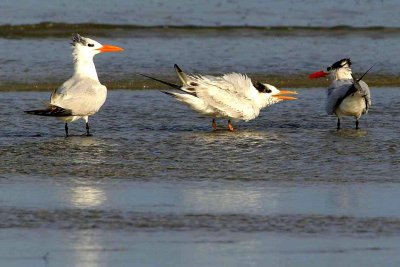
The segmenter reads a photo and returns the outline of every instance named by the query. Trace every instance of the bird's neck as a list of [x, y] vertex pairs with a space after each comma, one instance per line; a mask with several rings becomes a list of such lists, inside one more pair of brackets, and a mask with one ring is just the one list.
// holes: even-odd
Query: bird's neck
[[345, 79], [352, 79], [352, 72], [350, 68], [349, 68], [343, 67], [345, 68], [340, 68], [332, 72], [331, 73], [330, 77], [332, 81], [336, 80]]
[[93, 79], [98, 81], [98, 78], [95, 66], [93, 61], [93, 57], [94, 56], [81, 53], [78, 52], [80, 51], [74, 51], [73, 54], [74, 69], [74, 73], [73, 76], [84, 77]]
[[257, 104], [260, 109], [261, 109], [274, 104], [280, 101], [280, 100], [276, 98], [271, 96], [270, 94], [260, 93], [259, 94], [258, 101], [256, 101]]

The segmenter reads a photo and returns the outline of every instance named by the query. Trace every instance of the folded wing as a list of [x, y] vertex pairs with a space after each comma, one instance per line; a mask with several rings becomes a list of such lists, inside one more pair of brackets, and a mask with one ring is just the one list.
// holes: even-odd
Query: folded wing
[[91, 115], [97, 112], [104, 103], [106, 98], [107, 92], [106, 87], [102, 85], [97, 81], [91, 79], [75, 80], [70, 79], [66, 82], [60, 87], [51, 94], [50, 100], [50, 104], [58, 106], [72, 111], [73, 115], [84, 116]]
[[[329, 115], [333, 115], [336, 109], [342, 102], [346, 97], [358, 90], [355, 87], [352, 79], [347, 79], [345, 80], [336, 80], [329, 86], [327, 90], [328, 96], [327, 100], [326, 111]], [[360, 85], [359, 89], [364, 99], [365, 99], [366, 107], [363, 113], [367, 112], [371, 104], [371, 97], [369, 88], [367, 84], [363, 81], [359, 81], [359, 85]]]

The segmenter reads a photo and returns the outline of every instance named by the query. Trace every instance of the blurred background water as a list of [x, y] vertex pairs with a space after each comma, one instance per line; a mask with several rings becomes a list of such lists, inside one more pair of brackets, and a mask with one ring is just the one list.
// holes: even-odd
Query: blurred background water
[[28, 0], [3, 0], [1, 3], [0, 24], [29, 24], [47, 21], [75, 23], [89, 22], [94, 23], [149, 25], [246, 25], [269, 26], [326, 26], [349, 25], [362, 27], [377, 26], [398, 27], [398, 11], [400, 7], [400, 2], [393, 0], [383, 0], [379, 1], [365, 0], [347, 1], [343, 0], [333, 1], [292, 0], [278, 1], [266, 1], [256, 0], [242, 1], [238, 0], [196, 1], [175, 0], [166, 2], [157, 0], [142, 1], [138, 0], [129, 1], [123, 0], [108, 1], [104, 0], [86, 0], [82, 1], [74, 0], [69, 1], [63, 0], [48, 1]]
[[[354, 72], [361, 73], [375, 63], [373, 71], [369, 74], [370, 78], [380, 75], [386, 75], [372, 80], [382, 85], [398, 85], [397, 51], [400, 35], [397, 11], [400, 7], [398, 1], [238, 1], [232, 0], [212, 1], [103, 1], [14, 1], [5, 0], [0, 3], [0, 81], [2, 90], [13, 90], [16, 84], [27, 84], [26, 89], [43, 88], [50, 83], [54, 86], [65, 80], [71, 74], [70, 37], [74, 31], [102, 42], [116, 44], [126, 48], [123, 54], [97, 56], [95, 60], [101, 80], [108, 84], [116, 83], [128, 89], [145, 87], [147, 82], [134, 74], [139, 73], [157, 74], [172, 79], [174, 75], [172, 67], [175, 62], [191, 72], [216, 73], [234, 71], [260, 75], [265, 79], [272, 76], [277, 76], [282, 85], [289, 84], [293, 87], [302, 80], [309, 87], [314, 86], [304, 78], [311, 72], [325, 68], [340, 58], [351, 57], [354, 63]], [[290, 82], [296, 77], [296, 82]]]

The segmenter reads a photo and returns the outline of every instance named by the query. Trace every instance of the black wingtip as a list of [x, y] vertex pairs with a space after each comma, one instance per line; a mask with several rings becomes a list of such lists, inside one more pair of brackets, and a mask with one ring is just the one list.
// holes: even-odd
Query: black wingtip
[[38, 110], [33, 110], [25, 111], [23, 112], [28, 114], [42, 116], [61, 117], [64, 117], [73, 116], [72, 112], [71, 110], [62, 108], [57, 106], [51, 105], [46, 109]]
[[46, 110], [30, 110], [26, 111], [23, 111], [24, 113], [34, 115], [41, 115], [46, 113], [48, 111]]
[[169, 86], [176, 89], [181, 90], [181, 86], [168, 82], [152, 77], [144, 74], [138, 73], [140, 75], [148, 78], [161, 83]]
[[175, 96], [173, 93], [166, 91], [159, 91], [170, 96]]
[[174, 64], [174, 68], [179, 72], [183, 72], [181, 68], [176, 64]]

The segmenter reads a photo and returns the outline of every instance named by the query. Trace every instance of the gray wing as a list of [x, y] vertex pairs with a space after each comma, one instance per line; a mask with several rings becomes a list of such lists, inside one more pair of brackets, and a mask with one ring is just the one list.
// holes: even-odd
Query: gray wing
[[66, 81], [63, 85], [56, 90], [54, 90], [51, 96], [50, 104], [67, 109], [72, 111], [73, 115], [80, 115], [82, 116], [91, 115], [97, 112], [104, 103], [106, 98], [107, 92], [106, 87], [102, 85], [97, 81], [90, 79], [71, 79]]
[[362, 113], [367, 113], [369, 108], [371, 105], [371, 100], [370, 91], [368, 86], [363, 80], [359, 81], [359, 86], [354, 86], [353, 79], [347, 79], [345, 80], [337, 80], [333, 82], [327, 90], [328, 95], [327, 100], [326, 111], [329, 115], [333, 115], [337, 106], [349, 95], [357, 91], [359, 91], [365, 100], [366, 109]]
[[366, 108], [363, 113], [365, 113], [364, 114], [368, 112], [369, 108], [371, 105], [372, 104], [370, 91], [368, 86], [363, 80], [359, 81], [360, 88], [359, 89], [363, 96], [365, 100]]
[[341, 102], [348, 93], [348, 91], [352, 88], [353, 84], [353, 80], [351, 79], [348, 79], [344, 80], [337, 80], [333, 82], [332, 83], [328, 88], [327, 91], [327, 97], [326, 110], [327, 114], [332, 115], [333, 115], [336, 108], [339, 102]]

